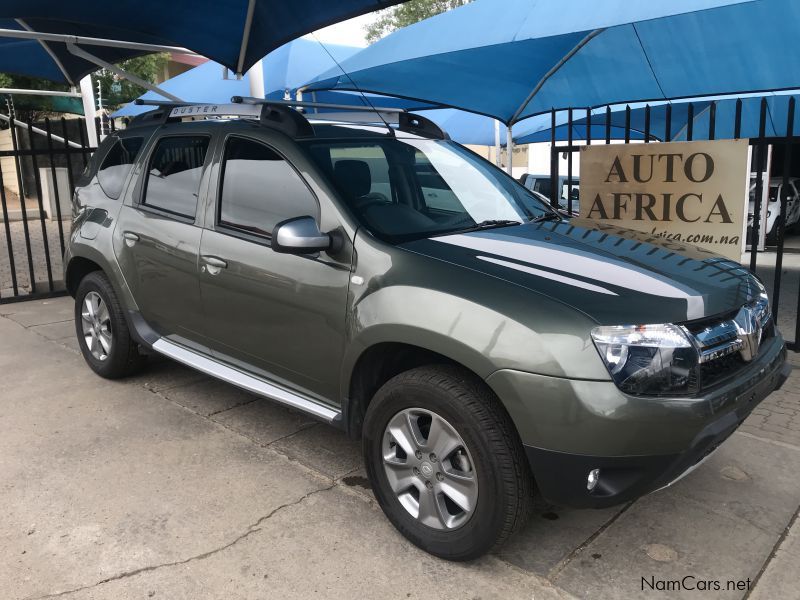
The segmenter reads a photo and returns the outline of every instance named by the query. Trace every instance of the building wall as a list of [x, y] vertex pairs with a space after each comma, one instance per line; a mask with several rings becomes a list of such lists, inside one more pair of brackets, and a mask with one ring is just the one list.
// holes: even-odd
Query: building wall
[[[0, 169], [2, 172], [4, 188], [19, 196], [19, 191], [18, 180], [16, 172], [16, 166], [14, 157], [9, 156], [0, 157]], [[2, 129], [0, 132], [0, 151], [12, 151], [13, 147], [10, 129]]]

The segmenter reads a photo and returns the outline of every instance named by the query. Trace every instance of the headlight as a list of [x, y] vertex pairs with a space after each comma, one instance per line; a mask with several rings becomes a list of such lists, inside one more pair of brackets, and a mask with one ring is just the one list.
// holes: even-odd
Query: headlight
[[670, 324], [654, 324], [656, 325], [598, 326], [591, 331], [592, 338], [612, 378], [622, 391], [636, 395], [665, 395], [690, 394], [695, 391], [694, 370], [698, 363], [698, 352], [681, 327]]

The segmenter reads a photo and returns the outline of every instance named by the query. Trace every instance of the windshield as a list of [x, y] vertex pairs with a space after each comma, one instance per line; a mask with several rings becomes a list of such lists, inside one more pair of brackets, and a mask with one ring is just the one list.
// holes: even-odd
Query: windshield
[[430, 140], [389, 138], [377, 140], [318, 141], [305, 142], [306, 147], [313, 159], [328, 176], [357, 219], [376, 236], [393, 243], [456, 232], [518, 224], [540, 218], [559, 218], [556, 213], [517, 182], [483, 159], [454, 143]]

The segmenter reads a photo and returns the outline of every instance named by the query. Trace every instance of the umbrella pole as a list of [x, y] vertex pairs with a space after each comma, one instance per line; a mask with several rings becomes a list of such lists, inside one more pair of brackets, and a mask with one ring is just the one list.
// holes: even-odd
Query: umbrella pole
[[95, 126], [95, 107], [94, 92], [91, 75], [88, 75], [80, 80], [80, 87], [84, 113], [85, 117], [85, 123], [87, 134], [87, 139], [90, 147], [96, 148], [98, 144], [97, 132]]
[[262, 60], [259, 60], [252, 66], [248, 72], [249, 85], [250, 89], [250, 96], [261, 99], [265, 97], [264, 77], [263, 72]]
[[513, 138], [512, 127], [510, 124], [507, 128], [507, 173], [512, 176], [513, 170], [513, 149], [514, 145]]
[[495, 150], [495, 163], [497, 167], [501, 167], [501, 151], [500, 128], [500, 122], [495, 119], [494, 122], [494, 128]]

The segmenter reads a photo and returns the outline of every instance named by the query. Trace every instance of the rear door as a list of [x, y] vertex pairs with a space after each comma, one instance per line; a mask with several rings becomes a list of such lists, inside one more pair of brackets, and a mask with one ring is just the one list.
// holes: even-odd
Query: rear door
[[325, 253], [304, 256], [276, 253], [270, 249], [271, 232], [277, 223], [294, 217], [313, 216], [323, 231], [330, 231], [339, 225], [293, 165], [299, 157], [293, 143], [263, 131], [263, 135], [231, 134], [220, 147], [221, 161], [211, 184], [217, 199], [215, 211], [209, 211], [201, 246], [201, 290], [206, 318], [204, 331], [214, 352], [220, 359], [260, 376], [282, 383], [323, 400], [337, 398], [345, 330], [346, 307], [351, 263], [348, 251], [333, 257]]
[[202, 336], [202, 308], [200, 300], [198, 274], [198, 258], [202, 227], [204, 189], [207, 185], [207, 167], [213, 137], [210, 131], [197, 128], [167, 126], [155, 140], [141, 163], [131, 205], [123, 207], [115, 233], [115, 250], [125, 278], [143, 317], [157, 333], [190, 346], [204, 347]]

